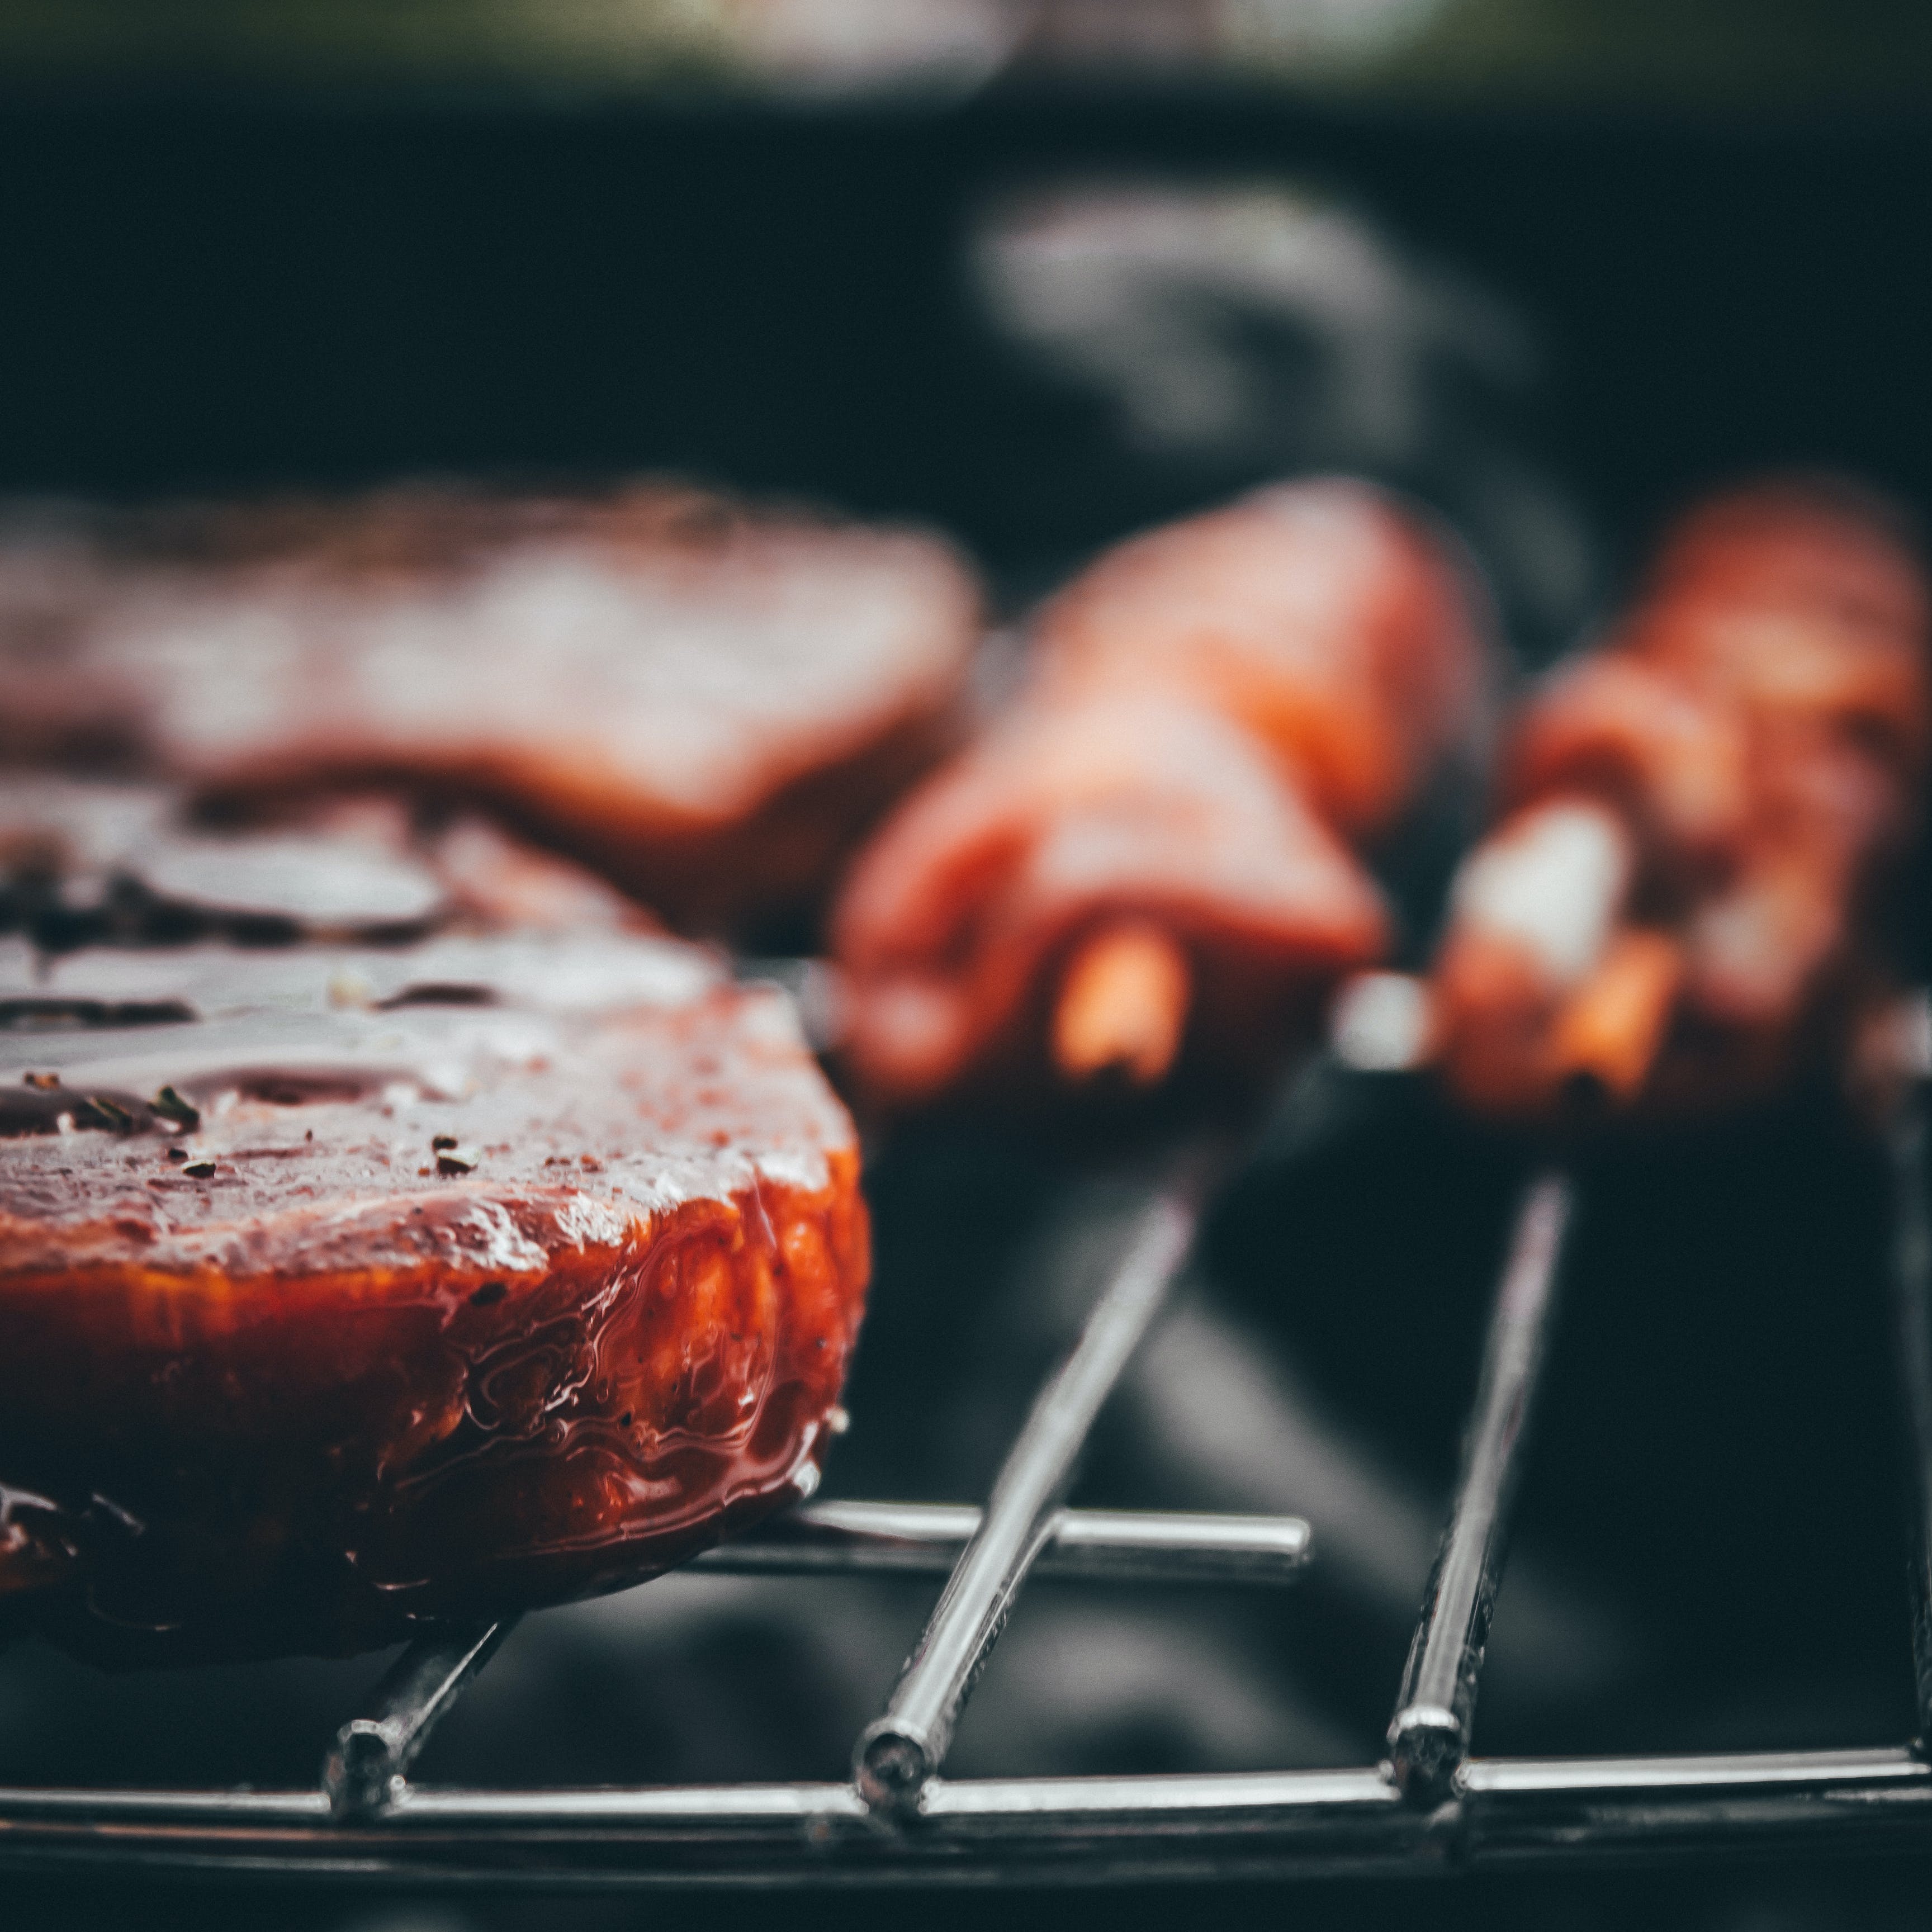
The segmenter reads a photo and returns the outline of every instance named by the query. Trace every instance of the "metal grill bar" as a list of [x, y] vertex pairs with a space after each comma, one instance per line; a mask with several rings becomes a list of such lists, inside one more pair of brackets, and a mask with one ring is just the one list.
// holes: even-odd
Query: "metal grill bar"
[[1404, 1795], [1420, 1804], [1440, 1802], [1467, 1754], [1484, 1652], [1506, 1544], [1509, 1516], [1565, 1232], [1571, 1214], [1573, 1191], [1566, 1178], [1550, 1174], [1532, 1184], [1519, 1214], [1492, 1322], [1454, 1511], [1433, 1567], [1388, 1736], [1391, 1776]]
[[[1307, 1561], [1311, 1534], [1306, 1522], [1295, 1517], [1061, 1510], [1051, 1520], [1035, 1574], [1068, 1580], [1280, 1585], [1294, 1580]], [[848, 1502], [814, 1504], [696, 1558], [689, 1568], [720, 1574], [772, 1576], [878, 1574], [949, 1574], [984, 1520], [976, 1507]], [[321, 1783], [337, 1817], [372, 1815], [394, 1800], [407, 1769], [434, 1728], [514, 1626], [514, 1618], [427, 1636], [408, 1648], [373, 1693], [371, 1712], [343, 1725], [324, 1763]]]
[[[1036, 1578], [1167, 1584], [1220, 1583], [1280, 1585], [1295, 1580], [1309, 1559], [1311, 1532], [1300, 1517], [1062, 1510], [1052, 1517], [1033, 1574]], [[774, 1520], [754, 1533], [704, 1553], [688, 1568], [713, 1574], [771, 1576], [893, 1573], [947, 1576], [983, 1522], [983, 1513], [976, 1506], [835, 1502], [814, 1504]]]
[[410, 1788], [377, 1819], [333, 1822], [322, 1792], [0, 1791], [0, 1866], [267, 1873], [344, 1880], [604, 1886], [1039, 1882], [1411, 1872], [1622, 1857], [1922, 1848], [1932, 1828], [1932, 1769], [1903, 1750], [1687, 1757], [1471, 1760], [1457, 1779], [1455, 1796], [1432, 1813], [1409, 1804], [1371, 1768], [1168, 1778], [936, 1780], [927, 1790], [917, 1831], [884, 1831], [851, 1786], [830, 1784], [519, 1792]]
[[1204, 1161], [1190, 1155], [1138, 1219], [1125, 1252], [1069, 1356], [1043, 1386], [997, 1478], [980, 1528], [964, 1550], [882, 1714], [862, 1735], [854, 1750], [854, 1780], [868, 1804], [886, 1811], [912, 1809], [944, 1759], [960, 1710], [999, 1635], [1014, 1600], [1045, 1545], [1087, 1437], [1107, 1396], [1147, 1330], [1192, 1246], [1204, 1180]]
[[1927, 1128], [1923, 1095], [1915, 1090], [1902, 1103], [1889, 1135], [1894, 1191], [1892, 1256], [1897, 1348], [1906, 1441], [1910, 1592], [1918, 1736], [1922, 1750], [1932, 1736], [1932, 1202], [1928, 1202]]
[[418, 1641], [407, 1647], [375, 1689], [370, 1714], [352, 1719], [341, 1727], [323, 1765], [321, 1783], [332, 1812], [338, 1819], [368, 1815], [381, 1809], [399, 1793], [405, 1774], [434, 1727], [499, 1647], [518, 1619], [513, 1618], [456, 1628]]

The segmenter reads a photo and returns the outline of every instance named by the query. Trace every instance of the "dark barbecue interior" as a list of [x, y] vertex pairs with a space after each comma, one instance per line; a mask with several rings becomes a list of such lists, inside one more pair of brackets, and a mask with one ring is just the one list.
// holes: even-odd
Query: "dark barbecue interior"
[[[26, 88], [0, 118], [0, 327], [12, 372], [0, 413], [0, 488], [41, 496], [352, 487], [399, 476], [674, 472], [950, 531], [982, 560], [1003, 614], [1016, 613], [1104, 542], [1286, 472], [1354, 464], [1458, 520], [1496, 587], [1519, 660], [1540, 664], [1606, 608], [1663, 517], [1702, 488], [1760, 468], [1826, 466], [1932, 507], [1932, 135], [1919, 109], [1718, 116], [1607, 105], [1454, 111], [1138, 76], [1074, 85], [1023, 77], [946, 104], [571, 98]], [[1914, 1724], [1886, 1259], [1889, 1199], [1883, 1152], [1828, 1093], [1808, 1090], [1722, 1130], [1679, 1127], [1594, 1148], [1474, 1733], [1483, 1754], [1791, 1749], [1895, 1743]], [[1307, 1580], [1288, 1595], [1033, 1588], [972, 1706], [948, 1768], [959, 1777], [1372, 1763], [1442, 1516], [1525, 1144], [1454, 1120], [1419, 1081], [1336, 1076], [1307, 1128], [1277, 1124], [1211, 1220], [1203, 1265], [1102, 1420], [1075, 1501], [1108, 1508], [1294, 1510], [1326, 1538]], [[1535, 348], [1499, 377], [1451, 344], [1420, 375], [1420, 427], [1362, 454], [1348, 422], [1183, 444], [1124, 439], [1117, 407], [1000, 333], [968, 265], [991, 211], [1033, 184], [1093, 179], [1310, 183], [1388, 236], [1391, 257], [1481, 289]], [[877, 1256], [870, 1311], [824, 1495], [950, 1501], [982, 1496], [1039, 1376], [1071, 1334], [1162, 1120], [1100, 1151], [1064, 1123], [916, 1120], [867, 1144]], [[792, 1585], [676, 1577], [532, 1619], [434, 1739], [421, 1774], [454, 1784], [836, 1778], [932, 1602], [928, 1585], [864, 1580]], [[111, 1676], [28, 1642], [0, 1656], [0, 1784], [302, 1784], [376, 1659]], [[1188, 1886], [1083, 1902], [1133, 1924], [1175, 1912], [1294, 1912], [1340, 1925], [1426, 1909], [1453, 1922], [1802, 1926], [1916, 1922], [1932, 1860], [1490, 1877], [1444, 1887]], [[656, 1912], [967, 1919], [994, 1910], [1042, 1924], [1071, 1898], [844, 1894], [559, 1900], [118, 1886], [80, 1873], [8, 1877], [30, 1922], [619, 1926]], [[1306, 396], [1328, 381], [1322, 339], [1249, 316], [1233, 325], [1239, 353]], [[1414, 932], [1440, 897], [1446, 854], [1424, 839], [1393, 859]], [[1904, 969], [1930, 966], [1917, 881], [1898, 908]], [[793, 922], [754, 935], [758, 951], [803, 950], [817, 935]], [[1549, 519], [1575, 542], [1553, 568]]]

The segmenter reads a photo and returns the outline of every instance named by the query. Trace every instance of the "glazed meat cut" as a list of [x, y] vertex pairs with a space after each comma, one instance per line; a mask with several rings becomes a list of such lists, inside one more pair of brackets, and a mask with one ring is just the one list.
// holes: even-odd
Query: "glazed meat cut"
[[836, 910], [833, 937], [851, 986], [850, 1055], [863, 1083], [887, 1102], [913, 1102], [974, 1084], [1152, 1086], [1183, 1067], [1239, 1080], [1261, 1077], [1343, 973], [1378, 957], [1389, 937], [1389, 914], [1356, 849], [1399, 818], [1477, 717], [1483, 680], [1480, 626], [1462, 560], [1428, 525], [1366, 484], [1330, 480], [1279, 488], [1120, 545], [1047, 604], [1035, 628], [1036, 674], [1022, 699], [988, 734], [904, 802], [861, 856]]
[[378, 784], [489, 806], [525, 832], [586, 861], [686, 929], [713, 932], [808, 907], [860, 829], [944, 744], [980, 624], [976, 584], [953, 550], [932, 537], [758, 510], [668, 484], [574, 498], [400, 488], [358, 499], [80, 513], [16, 507], [0, 535], [0, 758], [165, 776], [233, 805], [319, 787]]
[[393, 1642], [424, 1620], [500, 1611], [610, 1588], [660, 1570], [814, 1485], [860, 1316], [868, 1259], [852, 1126], [803, 1047], [782, 994], [728, 984], [706, 955], [671, 941], [608, 932], [454, 934], [399, 946], [84, 950], [23, 970], [18, 940], [0, 1016], [0, 1619], [112, 1663], [356, 1649]]
[[1501, 770], [1502, 820], [1460, 873], [1435, 981], [1436, 1047], [1454, 1089], [1480, 1108], [1534, 1118], [1624, 1106], [1706, 1111], [1766, 1094], [1807, 1062], [1844, 1048], [1846, 1029], [1881, 979], [1875, 890], [1915, 833], [1928, 740], [1928, 584], [1916, 553], [1888, 508], [1841, 484], [1777, 480], [1716, 498], [1688, 515], [1665, 542], [1636, 604], [1602, 644], [1559, 668], [1522, 709]]

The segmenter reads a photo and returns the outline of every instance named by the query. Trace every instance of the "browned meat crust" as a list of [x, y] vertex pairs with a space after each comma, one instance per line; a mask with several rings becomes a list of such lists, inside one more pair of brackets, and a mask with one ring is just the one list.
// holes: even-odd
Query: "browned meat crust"
[[394, 1640], [423, 1619], [556, 1600], [652, 1574], [813, 1484], [860, 1312], [868, 1250], [854, 1135], [776, 992], [730, 986], [701, 952], [612, 931], [599, 934], [454, 934], [404, 947], [79, 952], [0, 992], [0, 1618], [112, 1662], [358, 1648]]

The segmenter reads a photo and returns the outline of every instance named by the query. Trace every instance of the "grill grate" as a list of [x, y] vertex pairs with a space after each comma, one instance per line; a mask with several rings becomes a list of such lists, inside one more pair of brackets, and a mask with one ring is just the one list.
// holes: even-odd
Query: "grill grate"
[[[1126, 1581], [1286, 1583], [1310, 1557], [1310, 1529], [1298, 1518], [1073, 1510], [1060, 1506], [1089, 1429], [1187, 1260], [1211, 1163], [1195, 1154], [1178, 1162], [1146, 1208], [1072, 1350], [1045, 1384], [982, 1510], [851, 1502], [817, 1504], [695, 1562], [696, 1571], [769, 1574], [946, 1574], [950, 1580], [882, 1714], [857, 1740], [850, 1782], [493, 1791], [413, 1784], [407, 1770], [431, 1731], [511, 1631], [510, 1622], [447, 1631], [412, 1644], [334, 1740], [314, 1788], [287, 1791], [0, 1789], [0, 1864], [340, 1879], [585, 1886], [1064, 1882], [1383, 1872], [1576, 1858], [1923, 1846], [1932, 1828], [1932, 1773], [1918, 1748], [1702, 1756], [1484, 1760], [1467, 1756], [1483, 1653], [1573, 1198], [1568, 1179], [1546, 1174], [1525, 1194], [1492, 1317], [1462, 1475], [1396, 1701], [1385, 1763], [1330, 1772], [949, 1780], [939, 1775], [958, 1715], [1030, 1574]], [[1924, 1113], [1916, 1094], [1895, 1124], [1894, 1288], [1915, 1514], [1912, 1584], [1919, 1726], [1932, 1736], [1932, 1231]]]

